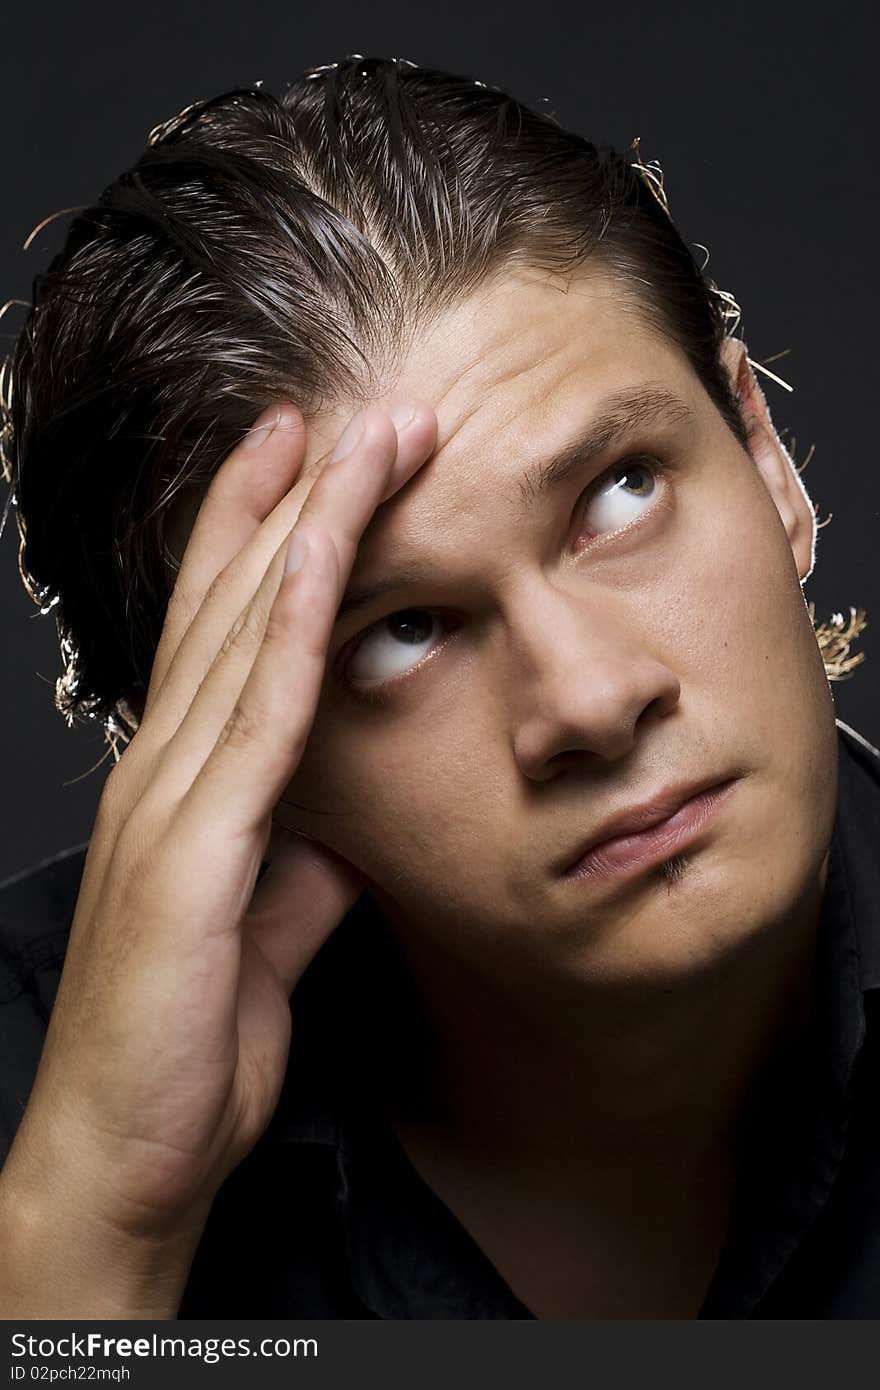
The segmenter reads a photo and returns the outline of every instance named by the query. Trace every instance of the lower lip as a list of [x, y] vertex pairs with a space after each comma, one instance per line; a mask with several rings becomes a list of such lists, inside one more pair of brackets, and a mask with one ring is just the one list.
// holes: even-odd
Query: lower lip
[[683, 849], [706, 827], [735, 784], [734, 779], [708, 789], [687, 801], [673, 815], [641, 832], [610, 839], [596, 846], [563, 875], [564, 879], [585, 878], [592, 880], [630, 875], [660, 863]]

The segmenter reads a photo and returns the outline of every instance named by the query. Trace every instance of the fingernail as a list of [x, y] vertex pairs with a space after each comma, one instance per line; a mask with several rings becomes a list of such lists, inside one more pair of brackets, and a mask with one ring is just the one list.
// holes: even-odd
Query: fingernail
[[350, 421], [344, 430], [337, 443], [330, 460], [331, 463], [339, 462], [350, 454], [360, 441], [364, 431], [364, 421], [363, 412], [359, 411]]
[[258, 449], [273, 432], [280, 420], [280, 412], [277, 406], [270, 406], [259, 416], [252, 427], [245, 436], [242, 447], [248, 450]]
[[284, 570], [286, 575], [294, 574], [302, 567], [308, 552], [308, 541], [304, 534], [295, 529], [292, 533], [287, 548]]
[[405, 400], [398, 400], [388, 405], [388, 411], [398, 433], [402, 432], [412, 421], [416, 412], [416, 406], [413, 401]]

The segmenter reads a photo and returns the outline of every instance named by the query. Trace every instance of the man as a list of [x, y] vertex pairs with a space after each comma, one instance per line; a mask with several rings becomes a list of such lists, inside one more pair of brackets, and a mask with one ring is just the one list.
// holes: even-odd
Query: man
[[[835, 718], [826, 669], [801, 589], [815, 562], [816, 516], [774, 429], [745, 353], [670, 224], [655, 170], [616, 163], [497, 95], [448, 77], [361, 59], [316, 72], [279, 109], [257, 94], [209, 105], [162, 130], [138, 177], [124, 176], [72, 236], [17, 359], [19, 414], [13, 421], [26, 572], [42, 598], [58, 597], [68, 668], [61, 706], [129, 718], [136, 731], [107, 783], [82, 876], [64, 860], [50, 879], [74, 917], [50, 1024], [41, 1038], [60, 960], [32, 885], [7, 889], [11, 1147], [0, 1180], [6, 1315], [560, 1318], [874, 1316], [880, 1311], [880, 1161], [874, 1106], [880, 758]], [[214, 409], [229, 443], [237, 417], [214, 381], [179, 419], [198, 348], [209, 371], [236, 371], [255, 400], [260, 371], [277, 396], [209, 478], [187, 476], [164, 533], [177, 581], [143, 680], [149, 598], [128, 525], [145, 471], [168, 512], [170, 466]], [[241, 305], [212, 338], [211, 305], [246, 283], [264, 333], [291, 332], [297, 391], [278, 389]], [[255, 264], [237, 265], [200, 214], [222, 196], [267, 232], [244, 238]], [[92, 492], [91, 538], [61, 536], [56, 503], [95, 476], [111, 480], [112, 506]], [[258, 156], [257, 123], [294, 154], [294, 194]], [[161, 438], [160, 458], [122, 476], [115, 439]], [[414, 155], [441, 108], [449, 120], [440, 171]], [[105, 348], [89, 315], [111, 315], [116, 379], [99, 388]], [[122, 290], [110, 305], [93, 291], [111, 257]], [[297, 357], [296, 295], [315, 349]], [[93, 620], [128, 601], [126, 631]], [[403, 169], [412, 197], [382, 203]], [[281, 238], [312, 291], [275, 255]], [[314, 305], [322, 293], [337, 305], [330, 329]], [[389, 168], [365, 156], [379, 130]], [[471, 187], [456, 183], [469, 153]]]

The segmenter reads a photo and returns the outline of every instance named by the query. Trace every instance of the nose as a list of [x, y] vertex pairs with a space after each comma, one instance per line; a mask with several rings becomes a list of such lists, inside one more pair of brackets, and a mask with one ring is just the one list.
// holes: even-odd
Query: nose
[[618, 594], [605, 607], [597, 597], [563, 592], [545, 582], [539, 595], [533, 588], [527, 604], [517, 604], [521, 619], [510, 627], [514, 669], [509, 672], [509, 690], [514, 691], [514, 750], [517, 763], [529, 779], [549, 781], [567, 768], [583, 767], [586, 754], [608, 763], [626, 757], [649, 720], [670, 715], [678, 705], [682, 689], [674, 670], [649, 648], [643, 621], [636, 618]]

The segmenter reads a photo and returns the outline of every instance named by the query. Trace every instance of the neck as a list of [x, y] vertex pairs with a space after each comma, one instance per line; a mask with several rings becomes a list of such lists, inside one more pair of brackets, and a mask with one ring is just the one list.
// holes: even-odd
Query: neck
[[425, 1029], [424, 1067], [389, 1107], [399, 1132], [427, 1136], [490, 1160], [495, 1155], [546, 1172], [548, 1165], [609, 1173], [638, 1167], [675, 1172], [731, 1160], [745, 1108], [767, 1063], [802, 1032], [808, 1013], [811, 970], [828, 861], [826, 856], [820, 875], [783, 920], [774, 923], [696, 975], [670, 981], [573, 978], [552, 973], [538, 959], [511, 965], [510, 957], [473, 962], [448, 955], [427, 935], [412, 933], [382, 904], [403, 958]]

